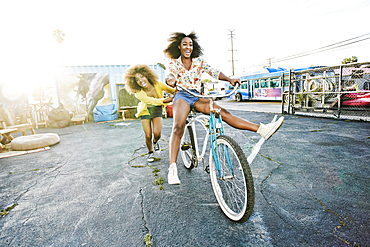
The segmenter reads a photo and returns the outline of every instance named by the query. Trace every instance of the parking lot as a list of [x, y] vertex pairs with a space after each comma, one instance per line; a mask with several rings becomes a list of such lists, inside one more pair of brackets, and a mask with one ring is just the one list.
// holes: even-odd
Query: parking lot
[[[262, 148], [251, 166], [255, 185], [256, 201], [252, 217], [243, 224], [234, 223], [224, 216], [215, 199], [208, 174], [202, 170], [202, 165], [190, 171], [183, 168], [180, 156], [178, 162], [181, 185], [167, 185], [168, 153], [168, 143], [172, 125], [172, 118], [164, 119], [160, 143], [162, 152], [155, 156], [159, 159], [147, 166], [143, 132], [139, 120], [120, 121], [74, 125], [60, 129], [38, 129], [37, 133], [57, 133], [60, 137], [60, 142], [47, 151], [0, 159], [1, 207], [4, 212], [0, 219], [0, 246], [145, 246], [144, 236], [150, 233], [153, 246], [370, 246], [370, 219], [369, 191], [370, 173], [368, 168], [370, 136], [370, 123], [298, 116], [286, 116], [283, 126]], [[260, 138], [257, 134], [227, 127], [226, 132], [235, 139], [245, 151]], [[232, 113], [256, 123], [272, 121], [273, 113], [230, 110]], [[163, 191], [154, 181], [160, 177], [164, 178]], [[154, 169], [160, 170], [155, 177]]]

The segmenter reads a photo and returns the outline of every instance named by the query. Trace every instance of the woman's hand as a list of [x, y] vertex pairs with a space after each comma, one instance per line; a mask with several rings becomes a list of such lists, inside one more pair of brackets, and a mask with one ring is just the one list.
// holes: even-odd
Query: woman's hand
[[175, 87], [176, 85], [176, 79], [174, 75], [173, 74], [169, 74], [167, 78], [167, 84], [172, 87]]
[[221, 72], [220, 71], [219, 80], [227, 81], [229, 82], [234, 86], [237, 84], [235, 83], [239, 83], [240, 86], [240, 80], [238, 79], [232, 79], [228, 77]]
[[240, 79], [230, 79], [229, 82], [234, 86], [236, 86], [237, 82], [240, 86]]
[[173, 101], [174, 96], [172, 96], [163, 100], [163, 103], [169, 103]]

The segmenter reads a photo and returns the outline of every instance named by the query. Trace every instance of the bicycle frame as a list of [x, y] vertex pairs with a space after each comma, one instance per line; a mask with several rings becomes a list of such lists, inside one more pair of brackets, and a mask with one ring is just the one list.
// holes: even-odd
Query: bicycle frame
[[[207, 139], [209, 138], [213, 157], [214, 157], [215, 164], [219, 174], [219, 177], [222, 178], [218, 154], [217, 135], [224, 135], [224, 129], [221, 114], [221, 109], [214, 109], [213, 105], [215, 97], [219, 97], [219, 95], [214, 96], [210, 97], [197, 95], [186, 89], [181, 86], [178, 86], [182, 89], [195, 96], [197, 96], [210, 99], [210, 114], [209, 118], [206, 116], [199, 116], [192, 120], [193, 115], [189, 115], [188, 121], [190, 120], [185, 127], [186, 129], [190, 125], [192, 126], [194, 138], [195, 150], [197, 161], [203, 160], [204, 165], [204, 157], [207, 145]], [[204, 122], [207, 117], [209, 120], [209, 125], [207, 133], [203, 143], [203, 147], [201, 155], [199, 155], [199, 151], [196, 130], [195, 126], [195, 122], [199, 123], [203, 126], [206, 131], [207, 129]], [[232, 172], [233, 171], [233, 167], [228, 154], [228, 148], [225, 149], [225, 154], [227, 158], [228, 164]], [[229, 94], [231, 95], [237, 88], [236, 86], [234, 91]], [[229, 97], [226, 95], [222, 97]], [[218, 119], [216, 116], [218, 113]], [[199, 120], [203, 118], [203, 120]]]
[[[181, 139], [181, 154], [185, 167], [190, 170], [198, 166], [199, 160], [203, 161], [204, 170], [210, 174], [213, 191], [222, 210], [228, 218], [234, 221], [242, 223], [249, 219], [253, 211], [255, 200], [254, 186], [252, 173], [250, 168], [250, 164], [256, 156], [265, 140], [262, 136], [257, 144], [253, 146], [250, 154], [247, 159], [245, 153], [237, 142], [232, 137], [225, 134], [221, 113], [222, 108], [214, 108], [213, 104], [216, 97], [220, 97], [219, 95], [210, 97], [198, 95], [181, 87], [180, 88], [192, 95], [197, 97], [210, 98], [209, 104], [209, 117], [205, 115], [196, 116], [195, 112], [191, 110], [187, 118], [185, 127], [186, 131]], [[198, 122], [203, 127], [206, 132], [201, 153], [198, 144], [198, 137], [197, 129], [199, 130]], [[210, 143], [209, 166], [205, 166], [204, 159], [208, 139]], [[276, 121], [276, 115], [273, 121]], [[201, 136], [199, 143], [203, 137]]]
[[[195, 147], [194, 146], [195, 149], [197, 161], [201, 161], [204, 157], [206, 150], [207, 143], [209, 138], [209, 131], [207, 131], [207, 127], [205, 125], [204, 119], [208, 118], [210, 117], [203, 115], [199, 115], [201, 116], [198, 116], [193, 119], [192, 120], [193, 116], [190, 116], [188, 119], [189, 121], [185, 127], [186, 129], [190, 124], [193, 130], [193, 131]], [[206, 132], [206, 135], [204, 139], [203, 144], [202, 152], [200, 155], [199, 150], [197, 134], [195, 126], [196, 121], [197, 122], [202, 125], [202, 126]]]
[[[222, 178], [219, 161], [217, 143], [217, 135], [225, 135], [220, 109], [214, 109], [213, 106], [214, 99], [218, 97], [227, 97], [232, 94], [237, 90], [238, 86], [234, 87], [233, 91], [226, 95], [203, 96], [194, 94], [194, 93], [179, 85], [178, 86], [179, 88], [185, 91], [194, 96], [210, 99], [210, 116], [201, 115], [194, 118], [193, 114], [189, 114], [188, 121], [189, 121], [185, 127], [186, 129], [190, 124], [193, 130], [194, 138], [195, 150], [197, 162], [203, 160], [204, 165], [204, 157], [207, 145], [207, 141], [209, 137], [209, 139], [214, 160], [220, 178]], [[195, 122], [200, 123], [206, 131], [206, 135], [203, 144], [202, 152], [203, 153], [199, 154], [199, 150], [196, 131]], [[248, 164], [251, 164], [254, 159], [265, 141], [265, 139], [261, 137], [257, 144], [253, 146], [251, 154], [247, 158]], [[227, 160], [230, 168], [233, 173], [233, 167], [230, 161], [228, 153], [226, 153]], [[206, 127], [204, 121], [207, 117], [209, 120], [209, 128]], [[277, 118], [276, 114], [271, 122], [275, 122]], [[219, 114], [217, 119], [216, 114]], [[225, 152], [228, 152], [227, 147]]]

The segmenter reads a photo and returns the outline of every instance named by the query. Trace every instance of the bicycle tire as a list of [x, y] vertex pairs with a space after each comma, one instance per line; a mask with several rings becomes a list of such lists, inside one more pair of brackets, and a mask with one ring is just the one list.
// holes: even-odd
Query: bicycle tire
[[[252, 214], [255, 200], [254, 183], [250, 167], [244, 153], [235, 140], [228, 136], [222, 135], [217, 137], [217, 147], [220, 159], [221, 175], [221, 179], [220, 177], [213, 158], [212, 149], [210, 151], [209, 163], [210, 169], [210, 175], [213, 189], [217, 200], [224, 214], [233, 221], [242, 223], [248, 220]], [[234, 176], [232, 176], [230, 168], [226, 160], [225, 147], [227, 147], [234, 169]]]
[[184, 133], [181, 139], [180, 147], [181, 155], [185, 168], [189, 169], [190, 170], [194, 168], [195, 167], [196, 157], [193, 130], [191, 125], [188, 125], [185, 129]]

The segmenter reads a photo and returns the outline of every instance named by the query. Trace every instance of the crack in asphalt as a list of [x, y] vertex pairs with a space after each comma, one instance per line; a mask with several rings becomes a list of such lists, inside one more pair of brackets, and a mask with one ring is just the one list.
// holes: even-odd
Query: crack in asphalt
[[[46, 175], [47, 175], [56, 171], [58, 172], [56, 174], [50, 183], [46, 190], [43, 194], [44, 194], [49, 190], [53, 183], [60, 173], [59, 169], [63, 167], [63, 166], [67, 164], [72, 157], [74, 153], [72, 153], [68, 159], [61, 165], [55, 168], [49, 172], [45, 174], [42, 175], [42, 177], [46, 177]], [[34, 210], [31, 212], [29, 216], [22, 224], [23, 225], [29, 220], [34, 212], [37, 211], [38, 204], [42, 197], [41, 195], [38, 200], [36, 202]], [[36, 181], [36, 185], [37, 183], [37, 181], [39, 178]]]
[[146, 234], [150, 233], [149, 232], [149, 228], [148, 230], [147, 223], [145, 218], [144, 207], [144, 199], [143, 190], [144, 189], [140, 188], [139, 193], [141, 198], [141, 202], [140, 203], [141, 207], [142, 219], [144, 223], [145, 233]]
[[292, 227], [292, 225], [287, 222], [277, 211], [273, 206], [272, 203], [269, 202], [268, 199], [263, 190], [265, 186], [264, 185], [267, 180], [279, 169], [280, 169], [283, 164], [281, 162], [273, 160], [273, 159], [267, 156], [262, 154], [259, 151], [259, 155], [260, 155], [265, 158], [269, 160], [278, 164], [280, 164], [279, 165], [270, 171], [269, 175], [264, 178], [260, 183], [261, 187], [260, 191], [264, 199], [268, 205], [272, 208], [275, 213], [283, 222]]
[[[279, 218], [281, 220], [286, 224], [291, 227], [297, 231], [299, 230], [298, 228], [291, 224], [286, 220], [284, 218], [273, 206], [272, 203], [269, 202], [267, 196], [263, 193], [264, 185], [269, 178], [278, 170], [282, 167], [283, 163], [275, 160], [268, 156], [264, 155], [259, 152], [259, 156], [260, 155], [264, 158], [268, 159], [268, 160], [276, 163], [279, 164], [278, 166], [271, 170], [271, 171], [268, 176], [267, 176], [262, 180], [260, 185], [261, 187], [260, 192], [262, 195], [267, 204], [268, 204]], [[309, 242], [303, 237], [302, 236], [302, 240], [309, 244]]]
[[[336, 226], [332, 232], [330, 233], [334, 236], [348, 245], [352, 245], [352, 244], [347, 241], [336, 234], [337, 231], [341, 228], [346, 226], [346, 225], [342, 216], [335, 212], [330, 209], [328, 209], [326, 205], [321, 201], [314, 196], [313, 197], [314, 199], [319, 202], [322, 207], [323, 205], [324, 211], [329, 212], [335, 215], [339, 218], [339, 221], [340, 225]], [[358, 246], [355, 241], [352, 246]]]
[[[271, 171], [268, 176], [265, 177], [261, 182], [261, 187], [260, 191], [263, 197], [266, 202], [272, 209], [275, 213], [283, 222], [292, 227], [298, 230], [298, 229], [286, 221], [278, 212], [268, 200], [267, 196], [263, 193], [264, 185], [269, 178], [278, 170], [282, 167], [283, 163], [280, 162], [272, 159], [272, 158], [267, 156], [260, 153], [259, 153], [261, 156], [269, 160], [278, 164], [280, 164], [278, 166], [271, 170]], [[319, 200], [314, 196], [312, 197], [319, 202], [324, 208], [324, 210], [333, 214], [339, 217], [339, 221], [340, 225], [335, 227], [334, 229], [330, 234], [342, 241], [346, 244], [348, 245], [359, 246], [355, 243], [357, 242], [352, 243], [352, 244], [347, 241], [336, 234], [336, 233], [340, 228], [345, 226], [345, 223], [342, 216], [341, 216], [337, 213], [329, 209]], [[303, 239], [308, 243], [304, 238]]]
[[[285, 220], [283, 218], [277, 211], [273, 206], [272, 203], [269, 202], [267, 197], [264, 193], [264, 190], [263, 192], [265, 182], [271, 177], [276, 170], [281, 169], [279, 168], [283, 165], [282, 162], [277, 161], [273, 159], [272, 158], [262, 154], [261, 152], [258, 152], [259, 155], [269, 160], [278, 164], [279, 164], [278, 166], [271, 170], [271, 171], [268, 176], [267, 176], [261, 181], [260, 186], [261, 187], [260, 192], [262, 195], [267, 204], [270, 206], [275, 213], [283, 222], [292, 227], [292, 225], [290, 224]], [[243, 134], [244, 136], [255, 143], [256, 143], [256, 140], [249, 136], [244, 133]], [[253, 148], [252, 146], [248, 146], [248, 149], [252, 150]]]
[[[72, 152], [72, 153], [69, 157], [63, 164], [40, 176], [35, 180], [35, 183], [30, 186], [17, 197], [14, 201], [14, 206], [15, 204], [19, 205], [17, 202], [27, 193], [29, 192], [31, 188], [35, 187], [38, 183], [38, 180], [40, 180], [40, 178], [45, 177], [49, 174], [54, 173], [52, 172], [58, 171], [53, 180], [54, 181], [60, 173], [59, 169], [67, 164], [74, 154], [74, 152]], [[34, 213], [35, 212], [37, 211], [38, 203], [41, 199], [41, 196], [37, 201], [34, 208], [22, 223], [21, 225], [24, 226], [29, 220]], [[12, 245], [13, 241], [16, 239], [17, 235], [18, 234], [14, 234], [15, 237], [10, 241], [8, 245]], [[48, 187], [46, 191], [48, 191], [50, 188], [53, 182], [51, 182]], [[18, 231], [21, 229], [19, 228], [16, 230]]]
[[[17, 196], [14, 200], [14, 202], [12, 206], [11, 206], [7, 208], [12, 208], [12, 209], [20, 204], [17, 203], [20, 198], [25, 194], [33, 187], [37, 184], [37, 180], [34, 184], [29, 187], [24, 191]], [[7, 215], [7, 214], [1, 214], [0, 219], [0, 220]], [[9, 209], [8, 213], [11, 211]]]

